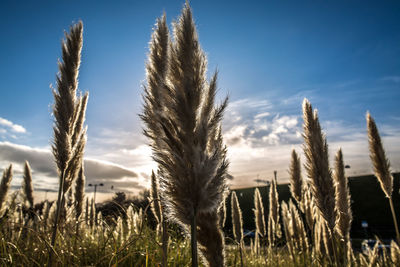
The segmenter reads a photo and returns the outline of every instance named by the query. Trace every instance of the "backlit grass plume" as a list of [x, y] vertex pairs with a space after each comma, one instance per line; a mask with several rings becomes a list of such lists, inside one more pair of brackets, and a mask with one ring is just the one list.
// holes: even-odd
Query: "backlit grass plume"
[[167, 266], [168, 245], [167, 222], [166, 222], [162, 207], [160, 192], [158, 180], [156, 176], [152, 170], [151, 179], [150, 197], [151, 205], [151, 210], [153, 214], [157, 221], [157, 233], [162, 235], [162, 243], [163, 259], [162, 266]]
[[150, 193], [151, 199], [150, 197], [151, 205], [151, 210], [158, 223], [158, 227], [156, 228], [161, 228], [162, 218], [162, 211], [159, 191], [159, 185], [156, 177], [153, 171], [152, 170], [151, 179], [151, 184]]
[[23, 183], [23, 190], [25, 194], [26, 200], [27, 200], [29, 204], [29, 208], [33, 208], [34, 207], [33, 188], [32, 181], [32, 177], [31, 168], [28, 161], [26, 161], [24, 166]]
[[262, 238], [265, 237], [266, 233], [266, 226], [265, 221], [264, 208], [261, 195], [258, 189], [259, 188], [256, 188], [254, 194], [254, 204], [255, 208], [254, 210], [255, 218], [256, 230], [256, 234], [260, 235]]
[[400, 235], [397, 223], [397, 220], [393, 204], [392, 196], [393, 186], [393, 177], [390, 170], [390, 163], [386, 156], [381, 140], [378, 129], [375, 122], [369, 112], [366, 116], [367, 121], [367, 125], [369, 145], [370, 156], [373, 166], [375, 174], [380, 184], [382, 189], [389, 201], [390, 206], [393, 218], [396, 234], [397, 243], [400, 244]]
[[226, 218], [226, 201], [225, 198], [221, 204], [221, 207], [219, 209], [219, 213], [218, 211], [219, 217], [219, 221], [221, 229], [225, 226]]
[[199, 44], [197, 34], [190, 7], [186, 4], [177, 22], [173, 25], [174, 31], [174, 40], [170, 43], [164, 15], [158, 22], [150, 44], [149, 61], [147, 65], [147, 84], [144, 97], [145, 102], [142, 118], [146, 126], [145, 135], [150, 138], [153, 151], [153, 158], [158, 163], [161, 194], [168, 210], [168, 215], [183, 226], [191, 229], [192, 251], [192, 264], [197, 267], [197, 222], [200, 216], [217, 212], [226, 190], [226, 174], [228, 163], [226, 159], [226, 149], [223, 144], [220, 124], [227, 100], [220, 106], [216, 107], [214, 101], [217, 88], [217, 74], [213, 75], [209, 83], [206, 79], [206, 57]]
[[292, 197], [296, 200], [298, 204], [301, 204], [303, 191], [303, 183], [301, 175], [301, 168], [300, 159], [295, 150], [293, 148], [291, 156], [291, 161], [289, 169], [290, 181], [290, 189]]
[[278, 194], [277, 189], [276, 179], [275, 178], [271, 180], [269, 194], [269, 207], [268, 228], [268, 238], [269, 244], [270, 246], [274, 246], [276, 241], [276, 239], [281, 237], [281, 229], [279, 219], [279, 198]]
[[83, 205], [85, 193], [85, 180], [84, 169], [83, 164], [82, 164], [79, 171], [78, 176], [76, 180], [75, 193], [75, 210], [76, 218], [78, 221], [83, 211]]
[[21, 236], [24, 240], [26, 237], [29, 222], [32, 220], [35, 220], [34, 207], [33, 189], [32, 180], [32, 175], [30, 166], [28, 162], [29, 161], [25, 161], [23, 179], [22, 187], [26, 201], [28, 202], [28, 208], [27, 206], [28, 215], [27, 219], [25, 221], [24, 226], [21, 232]]
[[303, 222], [299, 213], [296, 207], [290, 199], [288, 206], [285, 201], [281, 203], [281, 207], [282, 221], [285, 234], [286, 242], [290, 254], [295, 261], [295, 254], [299, 252], [303, 252], [303, 255], [308, 251], [309, 247], [307, 236]]
[[352, 219], [350, 192], [348, 186], [348, 181], [345, 175], [342, 150], [339, 149], [335, 157], [335, 168], [334, 177], [336, 185], [336, 196], [335, 194], [337, 212], [336, 227], [340, 235], [344, 240], [346, 246], [348, 242], [350, 237], [350, 231]]
[[[80, 22], [70, 28], [70, 32], [65, 34], [66, 40], [62, 42], [62, 61], [59, 62], [59, 73], [57, 76], [57, 90], [53, 90], [53, 93], [55, 101], [53, 109], [54, 119], [54, 137], [52, 146], [52, 150], [56, 163], [59, 176], [59, 187], [55, 217], [51, 241], [51, 245], [54, 246], [56, 238], [58, 221], [60, 216], [60, 212], [64, 207], [65, 199], [65, 195], [70, 188], [72, 183], [77, 176], [81, 166], [86, 139], [86, 129], [83, 127], [88, 96], [87, 92], [83, 97], [77, 97], [78, 77], [83, 39], [82, 35], [83, 31], [83, 24]], [[52, 265], [52, 252], [50, 252], [49, 265]]]
[[231, 210], [232, 218], [233, 234], [235, 239], [237, 243], [241, 243], [243, 238], [243, 223], [242, 214], [238, 200], [237, 196], [235, 191], [232, 191], [231, 200]]
[[10, 186], [11, 181], [13, 176], [12, 164], [10, 164], [9, 167], [4, 170], [2, 178], [0, 184], [0, 212], [6, 200], [7, 196]]
[[393, 177], [390, 170], [390, 163], [386, 156], [376, 124], [374, 120], [368, 112], [366, 116], [367, 122], [368, 135], [370, 156], [372, 162], [375, 174], [380, 184], [382, 189], [386, 196], [386, 197], [390, 199], [392, 194], [393, 188]]
[[242, 212], [240, 208], [239, 202], [235, 191], [232, 191], [231, 198], [231, 215], [232, 219], [233, 235], [236, 242], [238, 246], [240, 254], [241, 266], [243, 266], [242, 244], [243, 242], [243, 223]]
[[328, 147], [325, 135], [322, 132], [318, 117], [317, 111], [312, 109], [311, 103], [306, 98], [303, 103], [303, 118], [304, 122], [303, 127], [304, 132], [303, 135], [305, 143], [303, 147], [306, 159], [305, 167], [308, 175], [314, 199], [320, 213], [327, 223], [329, 228], [333, 232], [335, 225], [336, 218], [335, 201], [335, 189], [331, 171], [329, 167], [328, 152]]

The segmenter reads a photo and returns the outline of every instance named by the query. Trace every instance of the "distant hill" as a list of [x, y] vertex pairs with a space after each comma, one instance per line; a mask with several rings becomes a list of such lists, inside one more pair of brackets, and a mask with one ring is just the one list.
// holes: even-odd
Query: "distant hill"
[[[349, 177], [349, 184], [351, 195], [353, 218], [351, 233], [351, 238], [365, 238], [366, 234], [370, 237], [377, 236], [384, 239], [395, 237], [395, 233], [389, 203], [381, 189], [379, 183], [374, 175], [368, 175], [364, 176]], [[250, 188], [240, 189], [234, 190], [237, 194], [243, 216], [244, 228], [248, 230], [255, 230], [254, 217], [254, 193], [255, 187]], [[400, 173], [394, 173], [393, 198], [394, 205], [399, 225], [400, 225], [400, 197], [399, 193], [400, 183]], [[277, 188], [279, 196], [279, 201], [287, 201], [291, 198], [288, 184], [278, 184]], [[268, 200], [269, 185], [258, 187], [263, 199], [266, 217], [267, 216], [269, 207]], [[226, 232], [231, 233], [232, 229], [231, 220], [231, 212], [230, 195], [227, 199], [227, 218], [225, 228]], [[366, 221], [368, 225], [367, 233], [361, 226], [361, 221]]]

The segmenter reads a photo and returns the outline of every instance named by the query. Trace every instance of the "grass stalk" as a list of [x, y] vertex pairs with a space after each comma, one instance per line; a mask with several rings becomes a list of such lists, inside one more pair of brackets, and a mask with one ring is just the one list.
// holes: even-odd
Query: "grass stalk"
[[240, 259], [241, 267], [245, 266], [244, 265], [243, 258], [243, 242], [240, 242], [238, 245], [239, 249]]
[[192, 263], [192, 267], [196, 267], [198, 266], [198, 262], [197, 243], [197, 218], [196, 209], [194, 209], [194, 215], [192, 216], [191, 223], [191, 247]]
[[168, 225], [165, 219], [166, 218], [163, 218], [162, 225], [162, 253], [163, 251], [162, 258], [162, 265], [163, 267], [167, 267], [168, 265], [168, 234], [167, 229]]
[[400, 244], [400, 235], [397, 222], [397, 219], [393, 203], [392, 196], [391, 198], [390, 196], [389, 201], [390, 206], [393, 219], [395, 229], [396, 233], [396, 239], [398, 244]]
[[51, 248], [49, 253], [48, 266], [51, 267], [53, 263], [53, 256], [54, 252], [53, 251], [55, 244], [57, 232], [58, 224], [60, 215], [61, 205], [62, 200], [63, 196], [64, 177], [64, 173], [62, 173], [60, 179], [59, 187], [56, 205], [56, 212], [54, 221], [53, 226], [51, 240]]

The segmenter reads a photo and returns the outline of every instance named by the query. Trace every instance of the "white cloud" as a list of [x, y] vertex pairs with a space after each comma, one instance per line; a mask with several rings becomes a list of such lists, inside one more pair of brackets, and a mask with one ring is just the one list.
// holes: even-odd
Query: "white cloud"
[[[0, 117], [0, 125], [11, 129], [12, 132], [19, 133], [26, 133], [26, 129], [22, 126], [14, 123], [6, 119]], [[1, 129], [4, 130], [1, 132], [5, 133], [5, 129]]]
[[229, 145], [241, 144], [246, 143], [250, 146], [254, 147], [295, 143], [299, 138], [298, 132], [300, 128], [297, 115], [286, 115], [282, 116], [278, 114], [273, 117], [271, 117], [273, 106], [269, 102], [264, 100], [243, 99], [238, 101], [233, 102], [227, 111], [223, 124], [225, 141]]
[[270, 112], [265, 112], [255, 115], [254, 119], [255, 117], [255, 119], [259, 119], [270, 116]]
[[[288, 182], [289, 177], [287, 171], [289, 165], [291, 150], [295, 149], [302, 156], [302, 126], [301, 109], [298, 115], [284, 114], [277, 113], [274, 106], [265, 104], [269, 102], [253, 100], [236, 101], [227, 113], [223, 123], [224, 129], [224, 139], [228, 147], [228, 157], [231, 162], [229, 172], [234, 176], [234, 180], [230, 182], [232, 187], [242, 187], [255, 185], [254, 178], [269, 179], [273, 176], [273, 170], [278, 170], [278, 179], [282, 182]], [[335, 153], [341, 147], [343, 151], [345, 163], [352, 167], [347, 171], [347, 175], [352, 176], [372, 173], [372, 170], [369, 157], [368, 144], [365, 128], [356, 126], [344, 121], [325, 121], [320, 117], [321, 124], [328, 140], [331, 165], [332, 167]], [[393, 171], [400, 171], [400, 139], [398, 135], [400, 128], [396, 125], [378, 125], [387, 154], [391, 162]], [[258, 115], [268, 112], [268, 116]], [[286, 107], [279, 107], [280, 111]], [[257, 108], [255, 106], [261, 107], [261, 111]], [[233, 116], [240, 118], [235, 120]]]

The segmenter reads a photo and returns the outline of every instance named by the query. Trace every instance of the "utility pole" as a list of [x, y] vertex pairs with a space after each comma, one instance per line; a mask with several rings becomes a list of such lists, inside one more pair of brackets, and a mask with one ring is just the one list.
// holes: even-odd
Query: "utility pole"
[[90, 184], [92, 183], [88, 184], [89, 187], [94, 186], [94, 197], [93, 202], [96, 203], [96, 198], [97, 186], [104, 186], [104, 185], [103, 183], [95, 184]]

